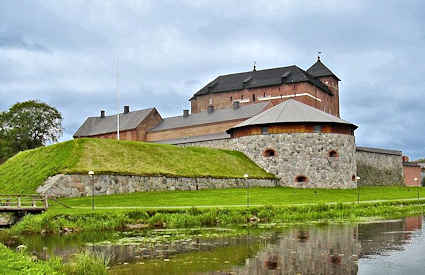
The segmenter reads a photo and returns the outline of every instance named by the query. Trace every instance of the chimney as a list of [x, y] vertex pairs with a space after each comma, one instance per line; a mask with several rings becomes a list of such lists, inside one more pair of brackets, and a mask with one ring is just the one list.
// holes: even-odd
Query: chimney
[[214, 106], [213, 105], [209, 105], [207, 111], [209, 114], [214, 112]]
[[105, 117], [105, 111], [103, 110], [101, 110], [101, 114], [100, 117], [103, 118]]
[[124, 105], [124, 114], [126, 114], [130, 112], [130, 108], [127, 104], [125, 107]]
[[234, 110], [239, 109], [240, 105], [239, 101], [234, 101], [233, 104], [233, 108]]
[[185, 109], [184, 111], [183, 109], [183, 117], [185, 117], [185, 118], [189, 116], [189, 110]]

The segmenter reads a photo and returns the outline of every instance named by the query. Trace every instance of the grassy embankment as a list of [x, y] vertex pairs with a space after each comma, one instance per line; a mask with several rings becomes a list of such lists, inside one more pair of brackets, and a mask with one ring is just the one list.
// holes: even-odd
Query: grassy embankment
[[253, 178], [273, 178], [274, 176], [266, 172], [240, 152], [196, 147], [190, 147], [186, 148], [168, 145], [126, 141], [119, 141], [108, 139], [78, 139], [22, 152], [13, 157], [0, 166], [0, 193], [33, 193], [50, 176], [61, 173], [70, 174], [86, 174], [91, 170], [98, 174], [144, 175], [145, 176], [158, 175], [192, 177], [242, 178], [246, 172]]
[[0, 243], [0, 274], [26, 274], [30, 275], [51, 274], [71, 274], [75, 275], [80, 274], [94, 274], [96, 275], [107, 274], [106, 263], [100, 258], [91, 256], [87, 254], [82, 254], [76, 255], [75, 260], [73, 263], [64, 264], [59, 258], [55, 258], [48, 261], [39, 261], [30, 257], [24, 253], [20, 252], [15, 252]]
[[425, 200], [421, 200], [377, 202], [373, 203], [343, 203], [329, 204], [321, 203], [308, 205], [288, 206], [264, 206], [260, 207], [210, 208], [168, 209], [151, 209], [147, 210], [135, 209], [105, 209], [92, 211], [82, 209], [52, 210], [40, 215], [29, 215], [9, 230], [9, 234], [58, 233], [65, 231], [70, 232], [124, 230], [132, 227], [132, 225], [137, 225], [141, 228], [175, 228], [206, 227], [256, 224], [261, 223], [266, 224], [271, 223], [282, 224], [315, 221], [322, 223], [326, 223], [330, 221], [358, 221], [365, 217], [382, 218], [393, 218], [423, 213], [425, 205]]

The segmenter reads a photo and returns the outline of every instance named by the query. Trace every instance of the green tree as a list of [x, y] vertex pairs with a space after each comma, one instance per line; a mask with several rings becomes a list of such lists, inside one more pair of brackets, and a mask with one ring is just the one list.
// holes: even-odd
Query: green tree
[[33, 100], [29, 101], [19, 102], [14, 105], [6, 112], [0, 113], [0, 161], [12, 156], [20, 151], [36, 148], [44, 145], [49, 142], [57, 142], [63, 132], [62, 123], [62, 115], [58, 110], [44, 103]]

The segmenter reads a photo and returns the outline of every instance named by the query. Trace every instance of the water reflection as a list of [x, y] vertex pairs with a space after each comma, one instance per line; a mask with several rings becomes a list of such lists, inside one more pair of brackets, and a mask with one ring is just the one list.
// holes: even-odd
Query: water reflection
[[[404, 219], [355, 225], [345, 224], [340, 225], [295, 227], [269, 238], [259, 240], [249, 243], [242, 240], [238, 245], [232, 244], [207, 252], [188, 253], [172, 257], [168, 260], [160, 259], [140, 261], [136, 264], [122, 265], [112, 268], [111, 274], [206, 274], [210, 275], [227, 274], [342, 274], [369, 274], [370, 268], [366, 272], [361, 272], [362, 259], [367, 260], [372, 266], [377, 256], [393, 255], [391, 253], [408, 249], [408, 245], [415, 241], [415, 235], [422, 235], [422, 217], [409, 217]], [[415, 274], [415, 270], [422, 275], [422, 266], [418, 266], [410, 274]], [[388, 274], [389, 269], [382, 273], [378, 268], [374, 274]], [[252, 247], [250, 256], [246, 251], [246, 247]], [[425, 246], [421, 249], [425, 253]], [[258, 246], [262, 241], [263, 245]]]
[[[423, 258], [425, 251], [425, 241], [422, 228], [423, 216], [381, 222], [354, 224], [319, 225], [289, 227], [279, 231], [269, 231], [237, 237], [218, 237], [211, 239], [193, 236], [171, 242], [140, 242], [141, 233], [133, 233], [125, 235], [126, 244], [122, 242], [123, 238], [122, 233], [113, 233], [105, 235], [82, 234], [77, 237], [59, 236], [46, 238], [34, 237], [24, 240], [30, 247], [30, 251], [34, 251], [41, 257], [48, 257], [54, 255], [67, 257], [72, 254], [85, 249], [106, 255], [111, 259], [111, 274], [206, 274], [210, 275], [223, 274], [340, 274], [425, 274], [425, 268]], [[87, 246], [88, 242], [97, 244]], [[98, 243], [107, 239], [107, 242]], [[120, 244], [115, 244], [118, 239]]]

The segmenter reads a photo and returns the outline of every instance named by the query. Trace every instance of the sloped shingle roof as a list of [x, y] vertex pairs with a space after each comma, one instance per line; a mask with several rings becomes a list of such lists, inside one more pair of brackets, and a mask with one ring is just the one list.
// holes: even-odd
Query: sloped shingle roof
[[340, 80], [337, 76], [318, 59], [316, 63], [311, 66], [311, 67], [306, 71], [314, 77], [321, 77], [332, 76], [336, 78], [338, 80]]
[[164, 118], [162, 122], [158, 125], [149, 131], [152, 132], [173, 129], [211, 123], [223, 122], [226, 121], [249, 118], [256, 115], [264, 110], [269, 103], [270, 102], [262, 102], [262, 103], [243, 105], [236, 109], [231, 108], [221, 109], [214, 110], [212, 113], [208, 113], [207, 111], [191, 114], [187, 117], [180, 116]]
[[247, 88], [255, 88], [269, 86], [279, 85], [287, 83], [308, 82], [329, 94], [333, 95], [329, 88], [319, 80], [312, 75], [298, 67], [294, 65], [292, 66], [284, 67], [238, 73], [219, 76], [214, 80], [209, 83], [197, 92], [196, 92], [192, 98], [198, 96], [213, 93], [217, 93], [240, 90]]
[[167, 144], [174, 144], [172, 145], [189, 143], [206, 141], [215, 140], [227, 139], [231, 138], [229, 134], [228, 134], [224, 132], [220, 133], [210, 134], [207, 135], [193, 136], [181, 138], [164, 140], [154, 141], [152, 142], [154, 143]]
[[[115, 132], [117, 128], [117, 124], [116, 115], [112, 115], [110, 116], [105, 116], [104, 118], [98, 117], [89, 117], [77, 131], [74, 135], [74, 137], [83, 137], [92, 136], [109, 133]], [[120, 131], [123, 131], [135, 129], [148, 115], [148, 114], [154, 110], [154, 108], [147, 109], [130, 112], [126, 114], [122, 113], [120, 115]]]
[[293, 99], [290, 99], [277, 105], [272, 108], [257, 115], [235, 126], [228, 130], [239, 128], [247, 126], [272, 124], [281, 123], [313, 122], [320, 123], [333, 123], [351, 125], [356, 128], [358, 127], [349, 122], [305, 104], [300, 102]]

